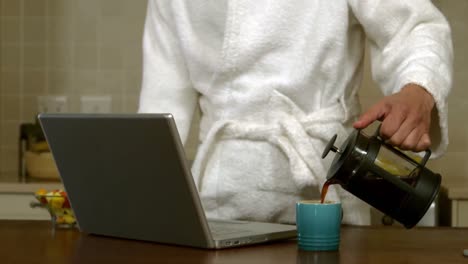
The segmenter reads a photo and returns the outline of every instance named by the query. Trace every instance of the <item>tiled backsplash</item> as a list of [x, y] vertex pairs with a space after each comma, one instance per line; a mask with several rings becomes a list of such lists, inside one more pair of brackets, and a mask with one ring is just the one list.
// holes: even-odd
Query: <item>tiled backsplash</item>
[[[38, 109], [37, 97], [43, 95], [65, 95], [68, 99], [68, 111], [73, 112], [80, 111], [80, 97], [90, 95], [110, 95], [112, 99], [112, 112], [135, 112], [141, 83], [141, 40], [147, 0], [0, 0], [0, 145], [0, 181], [16, 181], [18, 173], [18, 139], [19, 125], [24, 122], [32, 122]], [[445, 180], [458, 180], [468, 177], [468, 127], [465, 115], [468, 111], [468, 70], [468, 62], [465, 58], [467, 54], [468, 36], [467, 26], [468, 0], [433, 1], [447, 17], [452, 27], [455, 52], [455, 65], [454, 88], [449, 99], [449, 122], [450, 144], [447, 154], [443, 157], [429, 162], [429, 166], [442, 174]], [[361, 94], [362, 106], [367, 107], [380, 98], [380, 93], [370, 78], [369, 68], [367, 63]], [[189, 159], [194, 157], [197, 136], [193, 132], [188, 149]]]
[[0, 0], [0, 139], [0, 181], [16, 181], [18, 173], [18, 149], [19, 127], [21, 123], [32, 122], [38, 111], [37, 97], [43, 95], [59, 95], [68, 97], [68, 112], [80, 112], [80, 96], [97, 95], [111, 96], [112, 100], [111, 108], [113, 112], [136, 112], [141, 80], [141, 43], [143, 27], [146, 11], [146, 0]]

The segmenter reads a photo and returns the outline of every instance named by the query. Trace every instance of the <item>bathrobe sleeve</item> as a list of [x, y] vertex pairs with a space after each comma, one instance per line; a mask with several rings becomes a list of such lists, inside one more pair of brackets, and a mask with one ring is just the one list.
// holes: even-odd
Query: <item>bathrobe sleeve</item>
[[170, 6], [172, 1], [163, 1], [149, 0], [143, 38], [143, 76], [138, 113], [169, 113], [173, 114], [182, 142], [186, 143], [197, 100], [197, 92], [193, 89], [180, 45], [175, 24], [173, 19], [174, 13]]
[[453, 54], [450, 27], [442, 13], [428, 0], [395, 0], [387, 1], [365, 0], [349, 0], [350, 6], [355, 16], [363, 27], [369, 41], [371, 58], [371, 65], [373, 78], [379, 85], [385, 96], [398, 92], [405, 85], [411, 83], [417, 84], [425, 88], [434, 97], [437, 111], [434, 111], [431, 126], [431, 134], [433, 157], [439, 156], [446, 151], [448, 143], [447, 99], [452, 83], [452, 68]]

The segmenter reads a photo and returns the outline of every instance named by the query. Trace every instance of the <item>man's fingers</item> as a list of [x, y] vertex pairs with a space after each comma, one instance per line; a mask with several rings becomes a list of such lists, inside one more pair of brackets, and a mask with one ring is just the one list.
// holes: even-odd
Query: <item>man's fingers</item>
[[434, 104], [434, 100], [430, 94], [422, 87], [413, 84], [404, 86], [398, 93], [385, 97], [380, 101], [364, 113], [353, 125], [356, 129], [362, 129], [368, 126], [373, 122], [377, 120], [381, 121], [380, 131], [380, 136], [390, 144], [408, 150], [419, 151], [427, 149], [430, 145], [429, 128], [432, 108]]
[[415, 128], [410, 132], [401, 144], [397, 145], [400, 149], [405, 150], [415, 150], [415, 149], [420, 141], [421, 138], [423, 134], [420, 130], [419, 128]]
[[430, 137], [428, 133], [424, 133], [420, 139], [415, 149], [415, 151], [422, 151], [426, 150], [431, 146], [431, 142]]
[[[385, 118], [382, 122], [380, 130], [380, 136], [384, 139], [390, 139], [396, 134], [400, 127], [406, 119], [406, 114], [399, 109], [397, 110], [392, 109], [392, 110]], [[412, 130], [406, 129], [405, 130], [407, 134], [403, 136], [406, 136]]]
[[368, 126], [375, 121], [380, 119], [385, 116], [385, 114], [387, 111], [387, 107], [382, 103], [377, 103], [370, 108], [364, 113], [362, 114], [358, 120], [353, 124], [354, 128], [358, 129], [362, 129]]
[[411, 120], [410, 118], [406, 118], [401, 125], [393, 135], [389, 138], [388, 142], [393, 145], [402, 147], [407, 146], [409, 142], [407, 142], [409, 136], [410, 137], [411, 136], [410, 140], [412, 145], [414, 146], [418, 143], [420, 136], [421, 138], [422, 133], [415, 129], [415, 125]]

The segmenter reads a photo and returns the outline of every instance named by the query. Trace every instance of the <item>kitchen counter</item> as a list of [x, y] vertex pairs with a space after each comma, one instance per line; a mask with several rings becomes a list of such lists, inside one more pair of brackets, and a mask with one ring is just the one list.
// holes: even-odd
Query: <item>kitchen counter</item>
[[36, 220], [46, 220], [51, 218], [47, 210], [39, 208], [32, 208], [30, 203], [37, 201], [33, 194], [42, 187], [48, 191], [59, 189], [63, 189], [63, 184], [56, 182], [42, 182], [40, 183], [0, 183], [0, 219], [7, 219]]
[[468, 180], [466, 181], [460, 181], [445, 183], [443, 183], [442, 190], [446, 192], [449, 199], [468, 199]]
[[0, 193], [35, 193], [38, 189], [43, 188], [47, 190], [63, 189], [63, 185], [61, 183], [57, 182], [42, 182], [40, 183], [0, 183]]
[[445, 225], [449, 225], [453, 227], [468, 227], [468, 181], [460, 181], [456, 182], [444, 183], [441, 189], [440, 198], [441, 224]]
[[468, 248], [468, 228], [416, 228], [409, 230], [396, 227], [357, 227], [343, 226], [341, 235], [342, 239], [339, 252], [311, 252], [298, 250], [296, 240], [289, 240], [260, 245], [254, 245], [245, 247], [219, 250], [208, 250], [113, 238], [84, 234], [75, 229], [69, 230], [57, 230], [54, 235], [49, 221], [0, 221], [0, 233], [2, 237], [0, 241], [0, 258], [3, 263], [182, 263], [253, 263], [257, 264], [266, 263], [270, 264], [279, 263], [341, 263], [354, 264], [377, 263], [381, 264], [390, 263], [464, 263], [468, 261], [463, 255], [463, 249]]

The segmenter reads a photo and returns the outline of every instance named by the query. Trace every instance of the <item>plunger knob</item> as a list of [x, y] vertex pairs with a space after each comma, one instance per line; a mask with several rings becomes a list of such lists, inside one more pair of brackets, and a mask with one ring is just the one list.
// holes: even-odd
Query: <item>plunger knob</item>
[[326, 146], [322, 154], [322, 159], [324, 159], [328, 154], [330, 150], [337, 153], [342, 153], [342, 151], [336, 147], [334, 145], [335, 142], [337, 137], [337, 134], [335, 134], [330, 140]]

